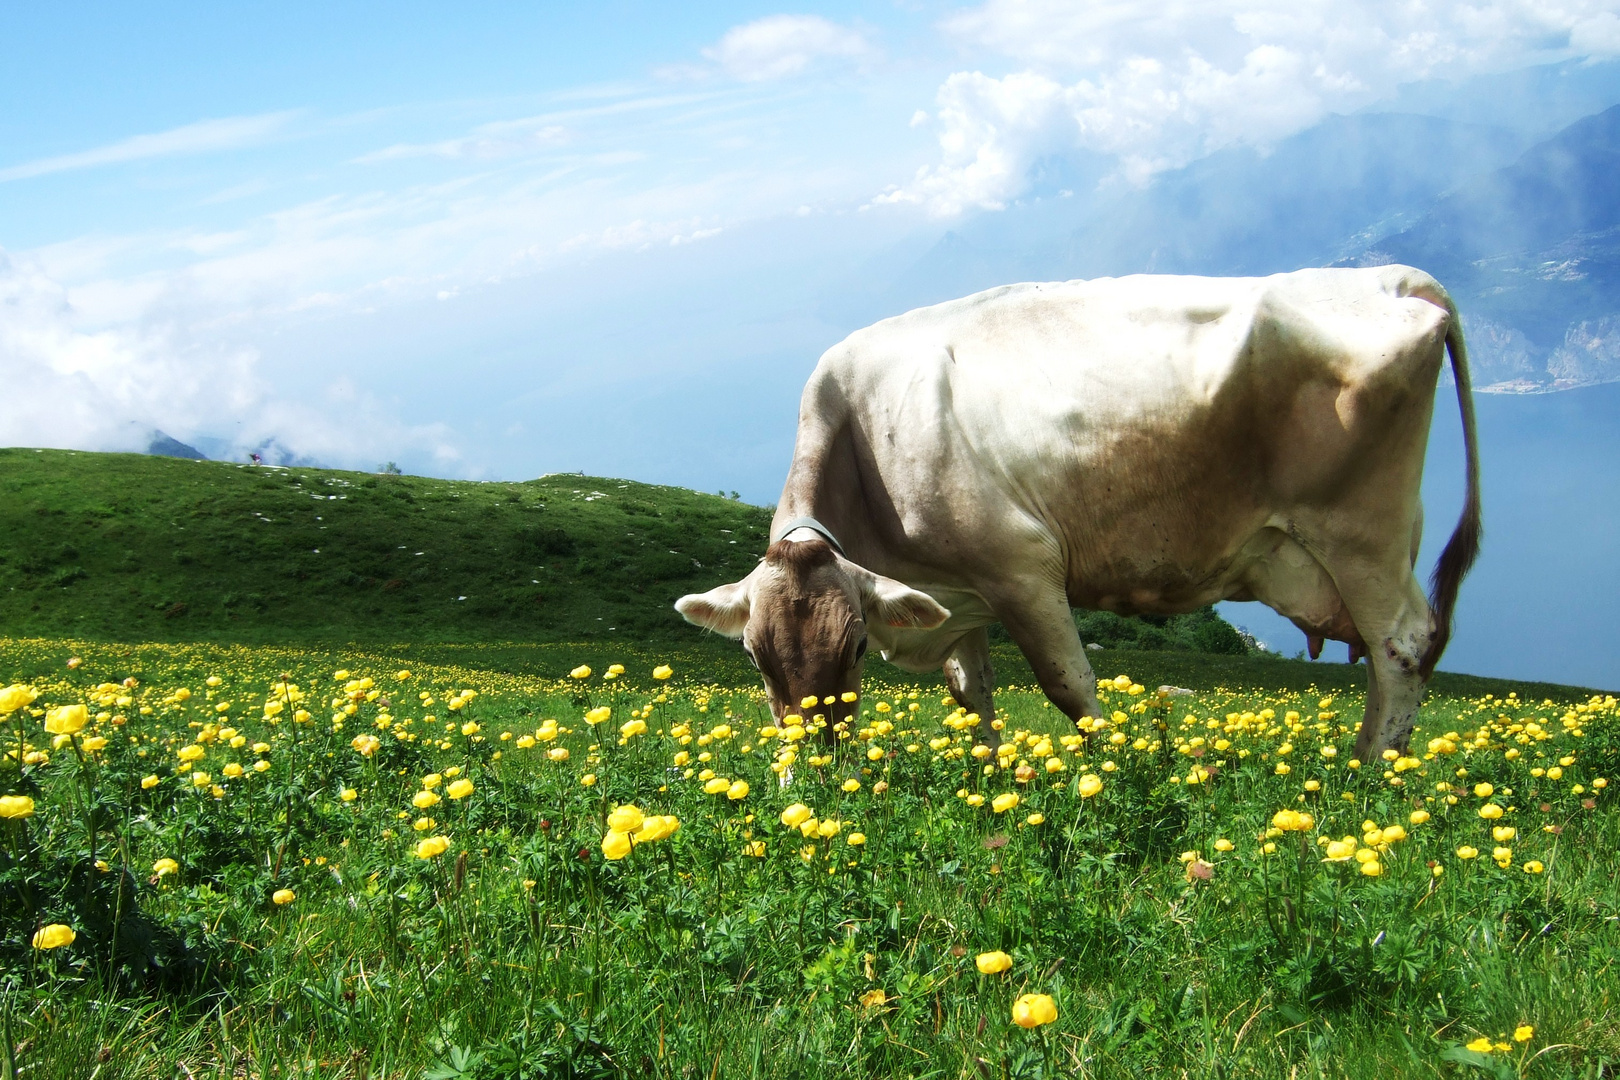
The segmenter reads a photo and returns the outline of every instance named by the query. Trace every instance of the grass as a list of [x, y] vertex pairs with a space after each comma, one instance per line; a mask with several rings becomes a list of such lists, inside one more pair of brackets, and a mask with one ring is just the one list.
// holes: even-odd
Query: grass
[[[0, 721], [0, 749], [25, 742], [25, 765], [0, 758], [2, 790], [34, 799], [32, 816], [0, 821], [0, 1012], [19, 1077], [416, 1077], [491, 1080], [561, 1076], [719, 1077], [1604, 1076], [1620, 1057], [1616, 856], [1620, 830], [1607, 779], [1620, 769], [1620, 719], [1614, 698], [1430, 695], [1409, 760], [1349, 766], [1358, 693], [1248, 686], [1162, 700], [1138, 686], [1105, 691], [1113, 719], [1084, 739], [1025, 684], [1000, 694], [1003, 734], [1018, 749], [1000, 769], [973, 754], [982, 734], [933, 687], [875, 686], [837, 752], [770, 722], [753, 682], [713, 681], [700, 666], [653, 678], [661, 651], [624, 652], [625, 675], [579, 677], [508, 669], [517, 647], [452, 646], [433, 661], [410, 650], [0, 639], [0, 684], [26, 677], [40, 697]], [[679, 818], [679, 831], [610, 860], [612, 811], [622, 804]], [[1049, 994], [1057, 1020], [1029, 1031], [1010, 1022], [1014, 998]], [[88, 724], [53, 748], [47, 707], [84, 703]], [[79, 939], [47, 952], [27, 946], [36, 926], [71, 924]], [[781, 820], [795, 802], [837, 826], [808, 835]], [[980, 975], [976, 955], [1006, 951], [1008, 972]], [[414, 845], [437, 835], [447, 850], [421, 859]], [[996, 814], [991, 799], [1012, 793], [1020, 805]], [[1342, 863], [1324, 841], [1350, 836]], [[727, 791], [705, 792], [710, 768]]]
[[770, 511], [682, 489], [576, 475], [552, 476], [522, 483], [478, 483], [312, 469], [283, 469], [137, 455], [0, 448], [0, 632], [24, 636], [69, 636], [127, 641], [598, 641], [651, 642], [690, 637], [670, 606], [678, 596], [745, 575], [765, 545]]

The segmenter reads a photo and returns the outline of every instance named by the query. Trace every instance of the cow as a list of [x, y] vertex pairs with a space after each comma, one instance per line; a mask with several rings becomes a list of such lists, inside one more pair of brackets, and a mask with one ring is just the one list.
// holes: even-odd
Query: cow
[[[1354, 752], [1362, 760], [1407, 745], [1424, 687], [1449, 641], [1457, 592], [1481, 545], [1479, 466], [1465, 340], [1454, 303], [1434, 278], [1408, 266], [1312, 269], [1260, 278], [1157, 276], [1009, 285], [893, 317], [855, 333], [823, 354], [802, 395], [795, 449], [764, 557], [746, 578], [676, 602], [687, 621], [741, 641], [779, 719], [815, 695], [830, 731], [854, 715], [867, 647], [908, 672], [942, 668], [953, 697], [983, 719], [980, 738], [994, 746], [993, 675], [986, 627], [1000, 623], [1028, 660], [1048, 699], [1073, 720], [1101, 715], [1093, 675], [1071, 608], [1158, 615], [1186, 613], [1220, 600], [1259, 600], [1303, 629], [1314, 653], [1330, 638], [1367, 657], [1368, 697]], [[1422, 527], [1420, 484], [1438, 377], [1448, 350], [1459, 402], [1466, 459], [1465, 505], [1425, 594], [1414, 573]]]

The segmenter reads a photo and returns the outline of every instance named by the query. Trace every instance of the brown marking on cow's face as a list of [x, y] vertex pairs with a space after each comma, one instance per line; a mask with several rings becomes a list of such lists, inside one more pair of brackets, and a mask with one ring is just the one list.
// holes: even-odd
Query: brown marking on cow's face
[[[744, 650], [763, 677], [773, 715], [779, 718], [795, 713], [809, 720], [819, 714], [825, 718], [827, 740], [836, 741], [835, 726], [855, 715], [859, 702], [840, 700], [846, 694], [859, 692], [861, 671], [868, 643], [860, 583], [822, 539], [797, 542], [779, 540], [769, 548], [750, 589], [750, 610], [742, 635]], [[811, 696], [817, 700], [812, 706], [801, 704]]]

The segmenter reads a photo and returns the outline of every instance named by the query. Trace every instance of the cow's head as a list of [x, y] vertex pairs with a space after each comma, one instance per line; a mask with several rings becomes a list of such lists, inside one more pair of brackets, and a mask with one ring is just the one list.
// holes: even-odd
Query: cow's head
[[926, 594], [867, 570], [841, 556], [823, 539], [780, 540], [772, 544], [758, 566], [744, 579], [703, 593], [684, 596], [674, 606], [689, 622], [742, 641], [745, 652], [763, 677], [773, 714], [779, 719], [790, 713], [813, 714], [802, 700], [815, 695], [830, 726], [856, 713], [858, 702], [841, 698], [858, 693], [863, 662], [868, 645], [868, 626], [931, 629], [943, 623], [950, 613]]

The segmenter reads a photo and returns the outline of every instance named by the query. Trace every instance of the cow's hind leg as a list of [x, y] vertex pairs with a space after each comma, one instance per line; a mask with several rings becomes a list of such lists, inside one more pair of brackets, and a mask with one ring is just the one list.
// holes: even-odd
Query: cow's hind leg
[[999, 746], [1000, 736], [994, 725], [995, 714], [993, 701], [994, 673], [990, 658], [988, 636], [984, 627], [967, 632], [960, 638], [943, 664], [943, 672], [953, 696], [962, 707], [981, 718], [976, 733], [978, 739], [993, 749]]
[[1355, 757], [1364, 762], [1371, 762], [1388, 750], [1406, 751], [1425, 685], [1420, 665], [1434, 633], [1434, 620], [1425, 595], [1408, 565], [1379, 569], [1334, 567], [1348, 609], [1366, 646], [1369, 675], [1368, 708], [1355, 745]]
[[1047, 697], [1072, 720], [1102, 716], [1095, 689], [1095, 677], [1079, 636], [1073, 614], [1062, 590], [1053, 590], [1012, 602], [992, 602], [992, 608], [1029, 662]]

